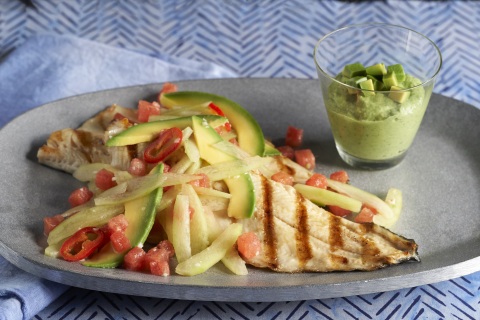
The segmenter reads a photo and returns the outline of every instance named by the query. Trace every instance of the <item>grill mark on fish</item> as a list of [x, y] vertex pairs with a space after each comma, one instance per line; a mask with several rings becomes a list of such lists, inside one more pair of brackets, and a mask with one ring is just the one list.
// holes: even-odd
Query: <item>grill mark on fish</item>
[[[387, 265], [395, 262], [387, 257], [382, 257], [380, 254], [381, 252], [374, 242], [364, 238], [365, 239], [362, 243], [362, 252], [361, 256], [362, 262], [367, 265]], [[366, 223], [360, 225], [360, 232], [364, 235], [370, 233], [374, 231], [374, 223]], [[383, 238], [389, 240], [380, 233], [378, 232], [374, 234], [380, 235]]]
[[[89, 162], [92, 162], [91, 152], [92, 146], [91, 136], [90, 133], [82, 131], [83, 130], [77, 130], [75, 131], [80, 142], [80, 146], [76, 146], [80, 148], [78, 148], [82, 153], [87, 158]], [[73, 140], [72, 143], [73, 145]]]
[[403, 250], [403, 252], [408, 256], [409, 252], [416, 251], [417, 247], [416, 243], [413, 242], [403, 237], [397, 235], [393, 233], [386, 233], [373, 223], [362, 224], [361, 230], [365, 233], [373, 232], [382, 238], [395, 248], [399, 250]]
[[296, 172], [295, 171], [294, 169], [288, 166], [283, 162], [283, 158], [281, 157], [275, 157], [276, 162], [280, 169], [280, 171], [288, 173], [290, 175], [294, 176]]
[[265, 254], [267, 262], [270, 268], [274, 269], [274, 270], [278, 268], [277, 246], [277, 242], [275, 232], [274, 219], [272, 199], [273, 197], [272, 192], [272, 187], [269, 181], [264, 177], [262, 177], [262, 186], [264, 190], [263, 197], [264, 221], [264, 238]]
[[332, 265], [343, 264], [348, 264], [348, 258], [335, 254], [335, 251], [343, 249], [344, 244], [341, 227], [342, 223], [341, 218], [334, 215], [329, 215], [329, 235], [330, 255]]
[[308, 261], [313, 257], [311, 245], [309, 240], [309, 236], [308, 213], [305, 204], [305, 198], [298, 193], [296, 198], [296, 220], [297, 218], [296, 224], [297, 228], [296, 233], [296, 240], [297, 256], [299, 261], [299, 265], [302, 269]]

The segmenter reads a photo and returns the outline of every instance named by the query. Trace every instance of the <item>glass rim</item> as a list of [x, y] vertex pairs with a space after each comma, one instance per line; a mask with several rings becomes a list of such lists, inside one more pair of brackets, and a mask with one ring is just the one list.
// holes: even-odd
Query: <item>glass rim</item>
[[438, 55], [439, 60], [439, 64], [433, 75], [429, 78], [418, 85], [401, 90], [397, 90], [397, 92], [401, 92], [410, 91], [415, 88], [419, 87], [423, 87], [436, 78], [440, 71], [443, 64], [443, 60], [441, 52], [437, 45], [429, 38], [423, 34], [410, 28], [398, 25], [391, 24], [385, 23], [364, 23], [358, 24], [348, 25], [330, 32], [325, 35], [318, 40], [314, 47], [313, 56], [316, 67], [319, 70], [328, 78], [333, 81], [343, 86], [361, 91], [378, 92], [382, 92], [387, 93], [392, 91], [390, 90], [386, 90], [382, 91], [378, 90], [361, 89], [356, 87], [351, 86], [336, 79], [328, 73], [318, 64], [316, 54], [320, 43], [329, 37], [336, 33], [350, 29], [361, 27], [377, 27], [382, 26], [386, 27], [393, 28], [403, 29], [416, 34], [428, 41], [435, 49]]

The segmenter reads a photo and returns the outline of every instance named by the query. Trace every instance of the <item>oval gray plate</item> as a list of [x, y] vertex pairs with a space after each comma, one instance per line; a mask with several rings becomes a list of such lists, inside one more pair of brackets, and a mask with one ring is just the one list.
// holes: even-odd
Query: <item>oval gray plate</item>
[[52, 131], [68, 127], [74, 127], [112, 103], [135, 108], [138, 99], [153, 99], [160, 88], [161, 84], [124, 88], [83, 95], [54, 102], [27, 112], [6, 125], [0, 132], [0, 170], [1, 191], [0, 252], [7, 260], [30, 273], [61, 283], [85, 288], [126, 294], [177, 299], [231, 301], [282, 301], [316, 299], [363, 294], [423, 285], [469, 274], [480, 270], [480, 110], [455, 100], [437, 95], [433, 95], [421, 129], [406, 159], [398, 166], [389, 170], [370, 172], [349, 168], [340, 159], [335, 151], [317, 80], [275, 79], [229, 79], [179, 82], [181, 90], [201, 90], [224, 95], [240, 103], [258, 119], [268, 138], [283, 138], [287, 126], [292, 125], [304, 128], [306, 147], [311, 147], [317, 158], [317, 170], [328, 174], [339, 169], [348, 169], [353, 184], [383, 197], [389, 187], [397, 187], [404, 192], [404, 211], [393, 231], [417, 241], [422, 262], [407, 263], [371, 272], [283, 274], [251, 268], [248, 276], [233, 276], [221, 266], [216, 266], [206, 273], [195, 277], [159, 277], [117, 269], [113, 270], [88, 268], [77, 264], [46, 257], [42, 253], [45, 246], [42, 218], [62, 212], [68, 207], [66, 199], [72, 190], [81, 185], [69, 175], [36, 163], [36, 152]]

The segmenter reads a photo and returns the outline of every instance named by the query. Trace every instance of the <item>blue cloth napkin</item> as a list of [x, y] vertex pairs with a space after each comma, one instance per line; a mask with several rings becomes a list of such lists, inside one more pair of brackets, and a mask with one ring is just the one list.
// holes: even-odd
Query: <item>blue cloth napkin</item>
[[204, 79], [236, 77], [235, 73], [214, 64], [164, 56], [150, 56], [70, 36], [38, 35], [29, 39], [0, 62], [0, 84], [1, 88], [0, 103], [0, 127], [5, 124], [19, 114], [29, 109], [58, 99], [83, 93], [103, 90], [112, 88], [161, 82], [194, 79]]
[[[40, 35], [29, 39], [0, 61], [0, 128], [15, 117], [32, 108], [62, 98], [84, 93], [119, 87], [169, 81], [236, 77], [235, 73], [211, 63], [205, 63], [163, 56], [149, 56], [70, 36]], [[16, 268], [0, 256], [0, 320], [30, 319], [54, 300], [69, 287], [41, 279]]]
[[43, 279], [27, 273], [7, 262], [4, 258], [0, 256], [0, 319], [3, 320], [29, 319], [53, 301], [69, 287]]

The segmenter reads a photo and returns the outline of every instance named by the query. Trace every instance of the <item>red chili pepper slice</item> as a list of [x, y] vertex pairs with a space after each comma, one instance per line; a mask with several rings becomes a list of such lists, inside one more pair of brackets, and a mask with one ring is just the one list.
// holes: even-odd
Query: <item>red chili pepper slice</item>
[[[213, 110], [216, 114], [220, 116], [225, 117], [225, 115], [223, 111], [216, 105], [213, 103], [208, 104], [209, 108]], [[230, 132], [232, 128], [230, 122], [227, 121], [224, 125], [223, 128], [228, 132]]]
[[217, 106], [213, 103], [211, 103], [207, 106], [211, 109], [218, 115], [224, 117], [225, 115], [223, 111]]
[[164, 160], [172, 153], [180, 147], [183, 135], [181, 129], [174, 127], [169, 129], [163, 130], [155, 141], [151, 142], [146, 148], [144, 152], [144, 160], [149, 163], [157, 163]]
[[101, 229], [92, 227], [86, 227], [79, 230], [64, 242], [60, 249], [60, 254], [64, 260], [69, 261], [79, 261], [88, 257], [98, 248], [105, 243], [105, 234]]

